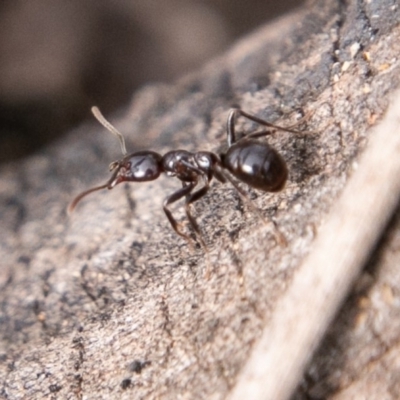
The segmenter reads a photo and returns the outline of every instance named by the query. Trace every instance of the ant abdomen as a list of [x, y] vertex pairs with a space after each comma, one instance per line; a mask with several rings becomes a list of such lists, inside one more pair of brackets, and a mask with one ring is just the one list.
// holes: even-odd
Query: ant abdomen
[[270, 192], [274, 192], [282, 190], [286, 182], [288, 175], [288, 170], [285, 162], [278, 152], [267, 143], [254, 140], [243, 139], [230, 146], [226, 153], [221, 156], [222, 165], [233, 175], [241, 181], [256, 189]]

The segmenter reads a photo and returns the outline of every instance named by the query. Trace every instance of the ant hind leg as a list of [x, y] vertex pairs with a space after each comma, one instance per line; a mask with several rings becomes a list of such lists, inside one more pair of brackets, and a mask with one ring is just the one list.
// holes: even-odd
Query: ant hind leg
[[287, 240], [283, 234], [278, 228], [277, 224], [269, 217], [265, 218], [259, 209], [249, 197], [247, 193], [234, 181], [230, 175], [223, 171], [224, 170], [219, 169], [218, 172], [220, 174], [228, 181], [232, 184], [232, 186], [236, 189], [244, 203], [248, 205], [257, 215], [266, 226], [268, 223], [272, 223], [274, 235], [277, 242], [280, 246], [287, 246]]
[[[304, 134], [304, 131], [299, 131], [292, 128], [295, 127], [302, 123], [310, 118], [311, 112], [307, 113], [301, 120], [294, 124], [288, 127], [279, 126], [257, 117], [242, 110], [238, 108], [232, 108], [228, 114], [227, 123], [227, 139], [229, 147], [239, 139], [236, 139], [235, 126], [236, 119], [241, 116], [260, 125], [265, 126], [274, 130], [279, 130], [299, 134]], [[250, 135], [246, 135], [243, 137], [256, 137], [265, 136], [274, 132], [272, 131], [263, 131], [263, 133], [259, 132], [255, 133], [254, 136]]]

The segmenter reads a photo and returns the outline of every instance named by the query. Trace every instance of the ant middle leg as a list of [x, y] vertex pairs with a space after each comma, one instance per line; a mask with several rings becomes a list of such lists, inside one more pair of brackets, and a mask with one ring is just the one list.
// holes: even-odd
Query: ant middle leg
[[209, 256], [208, 248], [204, 240], [200, 229], [195, 219], [192, 215], [190, 211], [190, 205], [205, 196], [209, 189], [210, 178], [203, 176], [204, 180], [204, 186], [198, 190], [186, 196], [185, 209], [187, 218], [199, 241], [202, 248], [205, 253], [206, 259], [206, 269], [204, 275], [205, 279], [209, 279], [211, 274], [212, 268]]
[[206, 252], [207, 250], [207, 246], [204, 240], [200, 229], [195, 219], [192, 215], [190, 211], [190, 205], [198, 200], [204, 196], [208, 192], [209, 188], [209, 180], [205, 178], [205, 185], [200, 189], [194, 192], [189, 194], [186, 196], [185, 209], [186, 215], [192, 228], [196, 234], [199, 240], [201, 245]]
[[192, 244], [192, 240], [189, 236], [182, 232], [179, 228], [179, 224], [173, 216], [171, 211], [169, 210], [168, 206], [173, 203], [190, 194], [197, 182], [191, 182], [186, 185], [169, 196], [165, 198], [163, 205], [163, 210], [175, 232], [183, 238], [190, 244]]

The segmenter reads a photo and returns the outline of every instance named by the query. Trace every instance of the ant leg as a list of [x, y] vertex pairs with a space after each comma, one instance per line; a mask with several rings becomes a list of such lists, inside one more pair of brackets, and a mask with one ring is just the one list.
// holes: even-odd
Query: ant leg
[[232, 144], [236, 142], [235, 135], [235, 119], [239, 110], [240, 109], [236, 109], [232, 108], [229, 112], [227, 120], [227, 135], [228, 147], [232, 146]]
[[250, 137], [250, 139], [262, 137], [272, 134], [276, 132], [275, 130], [265, 130], [263, 131], [259, 131], [248, 134], [244, 136], [240, 139], [237, 141], [239, 141], [246, 138], [249, 139]]
[[[198, 190], [193, 193], [189, 193], [186, 197], [185, 208], [186, 215], [188, 219], [191, 226], [199, 239], [201, 245], [207, 253], [207, 247], [204, 241], [199, 227], [193, 216], [191, 215], [190, 210], [190, 204], [193, 203], [205, 195], [209, 189], [209, 183], [211, 179], [211, 173], [207, 174], [199, 168], [195, 167], [189, 163], [185, 162], [185, 160], [181, 160], [182, 164], [186, 166], [189, 169], [195, 172], [204, 179], [204, 187]], [[185, 187], [185, 183], [182, 181], [183, 187]], [[193, 186], [197, 185], [197, 180]]]
[[165, 198], [163, 205], [163, 209], [171, 225], [175, 232], [186, 240], [191, 244], [191, 238], [179, 230], [179, 223], [176, 221], [168, 207], [171, 204], [190, 194], [197, 182], [191, 182], [182, 188], [178, 190], [171, 195]]
[[190, 211], [190, 204], [191, 204], [198, 200], [202, 197], [208, 192], [209, 188], [209, 183], [208, 179], [205, 179], [205, 186], [195, 192], [190, 194], [186, 196], [185, 209], [186, 215], [189, 221], [191, 226], [199, 239], [200, 243], [205, 250], [206, 251], [207, 251], [207, 247], [204, 241], [199, 227], [195, 219], [192, 215]]
[[204, 176], [204, 186], [200, 189], [195, 192], [188, 195], [186, 197], [185, 207], [186, 215], [192, 228], [195, 232], [204, 251], [206, 258], [206, 270], [204, 274], [205, 279], [209, 280], [211, 273], [211, 265], [208, 248], [203, 238], [202, 234], [198, 225], [196, 221], [192, 215], [190, 211], [190, 205], [204, 196], [208, 192], [209, 188], [209, 179]]
[[269, 221], [273, 225], [276, 239], [280, 246], [287, 246], [287, 241], [285, 237], [279, 230], [275, 222], [269, 217], [267, 221], [261, 213], [259, 209], [249, 197], [247, 193], [233, 180], [231, 176], [220, 169], [218, 169], [218, 173], [222, 175], [225, 180], [229, 181], [239, 194], [244, 202], [254, 211], [263, 222], [266, 225]]
[[[303, 117], [293, 124], [287, 127], [289, 129], [295, 128], [296, 127], [309, 120], [314, 113], [314, 110], [309, 110], [308, 112], [303, 115]], [[300, 133], [308, 133], [313, 134], [317, 132], [312, 131], [303, 131]]]
[[[240, 109], [236, 109], [234, 108], [230, 110], [227, 121], [227, 138], [229, 147], [238, 140], [235, 137], [235, 122], [237, 117], [241, 116], [259, 124], [277, 130], [281, 130], [286, 131], [292, 133], [302, 134], [305, 132], [294, 130], [291, 126], [287, 127], [283, 127], [278, 125], [273, 124], [269, 122], [247, 113]], [[299, 123], [292, 125], [295, 126]]]
[[[276, 127], [276, 129], [268, 130], [257, 131], [252, 133], [247, 134], [241, 138], [235, 141], [239, 141], [242, 139], [247, 138], [247, 139], [251, 138], [255, 138], [264, 137], [271, 134], [275, 133], [277, 129], [279, 127]], [[303, 123], [308, 120], [313, 113], [314, 112], [310, 111], [308, 113], [304, 115], [301, 119], [294, 124], [284, 128], [284, 130], [289, 130], [289, 132], [295, 132], [297, 131], [292, 131], [291, 129]], [[314, 133], [316, 132], [308, 131], [303, 131], [301, 132], [297, 132], [304, 134], [308, 133], [309, 134]], [[278, 129], [283, 129], [282, 127]]]
[[[255, 138], [264, 137], [268, 135], [274, 134], [277, 131], [275, 130], [262, 130], [264, 131], [259, 131], [248, 134], [247, 134], [236, 141], [238, 142], [243, 139], [251, 139]], [[314, 133], [310, 131], [309, 131], [305, 131], [301, 133]], [[299, 122], [291, 126], [295, 126], [301, 123], [301, 121], [299, 121]]]
[[230, 182], [240, 195], [243, 201], [248, 204], [259, 217], [259, 218], [265, 222], [264, 216], [262, 215], [260, 211], [254, 204], [248, 196], [248, 195], [232, 178], [232, 177], [220, 169], [218, 172], [222, 175], [224, 179]]

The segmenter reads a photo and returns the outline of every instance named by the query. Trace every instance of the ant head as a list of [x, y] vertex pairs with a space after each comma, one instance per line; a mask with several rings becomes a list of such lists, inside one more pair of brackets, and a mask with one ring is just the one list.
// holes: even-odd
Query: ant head
[[142, 182], [154, 180], [158, 178], [162, 170], [161, 163], [162, 158], [160, 154], [152, 151], [141, 151], [125, 156], [122, 160], [113, 162], [110, 164], [109, 168], [113, 173], [112, 177], [106, 184], [108, 189], [112, 189], [116, 185], [122, 182]]
[[161, 156], [157, 153], [150, 151], [142, 151], [127, 155], [124, 138], [120, 132], [106, 120], [97, 107], [93, 107], [92, 112], [96, 118], [105, 128], [118, 137], [124, 157], [120, 160], [112, 162], [109, 166], [109, 170], [113, 173], [111, 177], [105, 184], [91, 188], [79, 194], [71, 203], [68, 208], [68, 213], [71, 213], [82, 198], [93, 192], [107, 188], [109, 190], [113, 188], [118, 184], [122, 182], [137, 182], [150, 181], [158, 178], [161, 172]]

